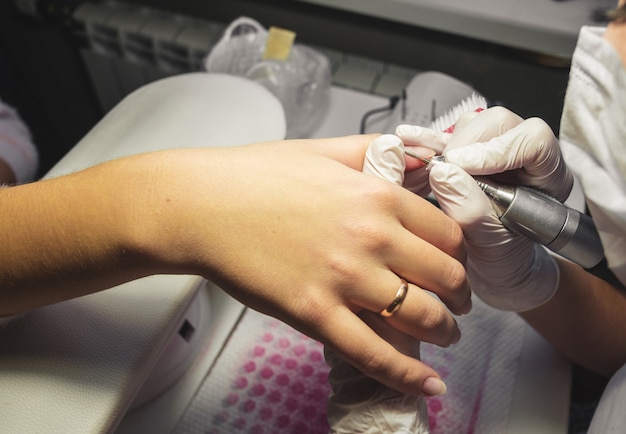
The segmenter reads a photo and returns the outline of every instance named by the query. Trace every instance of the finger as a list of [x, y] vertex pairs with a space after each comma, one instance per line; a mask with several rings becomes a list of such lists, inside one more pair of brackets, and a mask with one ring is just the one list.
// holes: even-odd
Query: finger
[[497, 106], [478, 112], [466, 113], [456, 122], [454, 134], [449, 138], [445, 152], [446, 155], [451, 150], [476, 142], [486, 141], [498, 136], [513, 128], [523, 121], [521, 117], [506, 108]]
[[[420, 287], [405, 280], [386, 269], [380, 268], [370, 272], [368, 281], [355, 285], [354, 291], [346, 294], [346, 299], [350, 299], [351, 303], [359, 306], [378, 315], [395, 328], [414, 338], [441, 346], [448, 346], [457, 342], [460, 338], [460, 331], [454, 317], [442, 302], [430, 292], [424, 290]], [[406, 282], [406, 292], [401, 290]], [[470, 295], [469, 290], [466, 296]]]
[[[399, 194], [399, 203], [394, 211], [401, 224], [400, 228], [408, 230], [415, 238], [414, 242], [420, 242], [414, 247], [421, 247], [423, 243], [431, 245], [434, 250], [439, 250], [461, 262], [465, 262], [466, 254], [463, 244], [463, 234], [457, 223], [449, 217], [441, 210], [423, 198], [416, 196], [403, 189]], [[392, 235], [398, 236], [397, 240], [404, 240], [408, 235], [403, 232], [399, 232]], [[402, 245], [403, 243], [399, 241], [395, 245]]]
[[[436, 294], [452, 312], [460, 314], [465, 313], [471, 309], [471, 298], [469, 285], [463, 265], [466, 259], [466, 254], [462, 231], [457, 223], [427, 201], [402, 188], [386, 183], [387, 187], [394, 190], [393, 200], [389, 201], [389, 209], [385, 211], [386, 216], [383, 220], [379, 220], [372, 226], [367, 225], [367, 237], [361, 239], [367, 243], [366, 250], [376, 253], [369, 257], [370, 263], [360, 263], [360, 269], [376, 270], [381, 269], [389, 270], [411, 282]], [[355, 288], [360, 289], [370, 287], [370, 273], [364, 278], [358, 270], [348, 269], [341, 273], [352, 276], [347, 281], [356, 282]], [[383, 287], [393, 286], [395, 283], [380, 279], [373, 284], [372, 292], [378, 291]], [[358, 305], [371, 310], [380, 307], [380, 303]], [[349, 297], [344, 301], [354, 300]]]
[[[427, 241], [408, 233], [404, 229], [397, 235], [417, 244], [418, 252], [429, 251], [421, 262], [429, 264], [424, 268], [407, 262], [406, 255], [411, 253], [415, 254], [416, 250], [405, 250], [405, 243], [394, 243], [402, 247], [395, 258], [393, 263], [396, 271], [403, 275], [411, 276], [419, 284], [425, 285], [439, 294], [442, 299], [449, 305], [450, 309], [457, 313], [463, 313], [470, 308], [468, 301], [469, 293], [465, 279], [465, 274], [460, 264], [452, 259], [449, 255], [430, 245]], [[402, 183], [404, 172], [404, 144], [398, 136], [388, 134], [379, 137], [372, 142], [367, 151], [363, 171], [387, 180], [398, 185]], [[425, 227], [427, 237], [431, 237], [432, 228]], [[457, 251], [456, 245], [453, 252], [464, 259], [463, 255]], [[440, 212], [436, 211], [438, 221], [443, 216]], [[444, 279], [441, 279], [441, 271], [447, 272]], [[462, 238], [459, 234], [457, 243], [461, 244]], [[429, 210], [435, 210], [429, 204]], [[435, 272], [429, 266], [431, 262]], [[430, 304], [435, 304], [431, 298]], [[445, 270], [440, 269], [445, 266]], [[430, 325], [427, 321], [426, 326]]]
[[[423, 195], [427, 195], [429, 191], [428, 180], [428, 173], [423, 170], [415, 170], [424, 167], [424, 163], [416, 158], [405, 155], [403, 142], [398, 136], [387, 134], [373, 140], [367, 150], [365, 160], [363, 166], [363, 172], [374, 175], [387, 180], [397, 185], [403, 185], [407, 188], [415, 193]], [[426, 157], [434, 156], [434, 151], [428, 148], [413, 148], [415, 152]]]
[[[363, 173], [367, 173], [388, 181], [396, 185], [402, 185], [405, 165], [404, 148], [402, 140], [398, 137], [393, 135], [388, 134], [379, 137], [372, 141], [367, 150], [363, 168]], [[405, 191], [401, 190], [397, 192], [401, 194], [405, 197], [400, 200], [399, 208], [404, 209], [408, 209], [404, 205], [404, 201], [413, 205], [410, 209], [413, 209], [418, 214], [408, 216], [409, 222], [413, 217], [423, 225], [418, 229], [425, 232], [426, 239], [434, 239], [438, 238], [431, 233], [430, 229], [422, 224], [435, 224], [438, 220], [445, 217], [433, 207], [427, 203], [419, 200], [417, 202], [414, 197], [409, 195], [408, 198]], [[454, 224], [451, 220], [448, 224]]]
[[[408, 237], [404, 236], [405, 242], [398, 245], [394, 251], [390, 253], [389, 268], [393, 272], [418, 286], [436, 294], [451, 311], [456, 314], [466, 314], [471, 308], [471, 294], [470, 287], [463, 264], [465, 256], [463, 253], [463, 263], [429, 242], [417, 237]], [[429, 299], [422, 299], [427, 312], [435, 315], [438, 307], [431, 303]], [[413, 292], [418, 294], [425, 293], [421, 290]]]
[[428, 128], [405, 124], [397, 126], [395, 133], [403, 142], [407, 146], [416, 146], [429, 148], [440, 154], [444, 150], [451, 135], [441, 132], [434, 131]]
[[395, 248], [390, 252], [389, 267], [393, 272], [422, 287], [437, 294], [454, 313], [466, 313], [471, 307], [469, 283], [463, 266], [466, 260], [466, 251], [463, 238], [463, 233], [459, 225], [442, 211], [421, 198], [413, 197], [411, 201], [405, 202], [399, 212], [401, 225], [390, 228], [392, 239], [398, 241], [392, 244]]
[[573, 185], [573, 178], [561, 156], [558, 142], [549, 126], [543, 121], [537, 118], [532, 118], [523, 121], [511, 129], [498, 136], [483, 142], [478, 142], [459, 148], [451, 150], [445, 152], [447, 161], [458, 165], [472, 175], [488, 175], [508, 172], [508, 182], [540, 188], [548, 194], [560, 200], [566, 199]]
[[404, 145], [399, 137], [389, 134], [385, 134], [374, 139], [368, 148], [366, 153], [362, 171], [365, 173], [370, 174], [389, 181], [397, 185], [402, 185], [404, 177], [405, 165]]
[[398, 330], [421, 341], [428, 342], [443, 347], [457, 343], [461, 337], [461, 333], [456, 321], [440, 300], [418, 286], [409, 283], [406, 296], [392, 316], [384, 317], [380, 314], [389, 304], [394, 303], [398, 288], [391, 287], [387, 288], [380, 288], [377, 295], [379, 300], [384, 297], [388, 297], [377, 307], [384, 306], [375, 313], [383, 320]]
[[[538, 129], [529, 124], [528, 120], [520, 123], [511, 129], [481, 142], [480, 138], [474, 139], [472, 143], [462, 147], [446, 151], [446, 160], [461, 167], [469, 173], [475, 175], [489, 175], [543, 163], [536, 161], [546, 147], [543, 128]], [[533, 146], [528, 146], [527, 142], [531, 142]], [[484, 133], [484, 138], [490, 135]], [[548, 136], [553, 136], [550, 131]]]
[[[522, 235], [516, 234], [504, 227], [497, 215], [492, 203], [474, 181], [472, 177], [457, 166], [443, 163], [432, 168], [431, 179], [432, 188], [444, 211], [457, 222], [463, 229], [468, 248], [472, 253], [474, 265], [478, 260], [488, 264], [501, 264], [504, 258], [511, 257], [525, 257], [524, 249], [532, 250], [534, 243]], [[501, 274], [503, 279], [511, 281], [512, 275], [510, 269], [498, 267], [489, 269], [489, 278]]]
[[466, 126], [468, 124], [474, 120], [478, 115], [480, 111], [469, 111], [471, 112], [466, 112], [461, 115], [456, 121], [454, 125], [455, 132], [456, 131], [463, 130]]
[[409, 334], [401, 332], [401, 331], [390, 324], [388, 320], [379, 314], [368, 310], [363, 310], [357, 314], [360, 319], [361, 319], [382, 338], [403, 354], [420, 359], [420, 341]]
[[[433, 166], [430, 172], [431, 187], [443, 211], [463, 228], [467, 228], [486, 216], [493, 216], [495, 225], [501, 225], [495, 214], [491, 203], [472, 177], [456, 164], [442, 163]], [[467, 230], [464, 236], [468, 236]]]
[[[458, 224], [441, 210], [426, 200], [407, 191], [403, 190], [398, 192], [399, 196], [397, 207], [395, 213], [399, 219], [402, 227], [424, 242], [432, 245], [439, 250], [463, 263], [467, 257], [463, 244], [463, 235]], [[406, 233], [396, 233], [400, 240], [408, 238]], [[398, 240], [397, 245], [403, 245]], [[411, 246], [415, 248], [420, 246]]]
[[359, 318], [347, 309], [338, 308], [330, 315], [321, 321], [321, 327], [323, 335], [321, 341], [343, 359], [366, 375], [393, 389], [406, 394], [431, 396], [444, 394], [446, 389], [437, 372], [427, 365], [412, 357], [403, 354], [379, 336]]

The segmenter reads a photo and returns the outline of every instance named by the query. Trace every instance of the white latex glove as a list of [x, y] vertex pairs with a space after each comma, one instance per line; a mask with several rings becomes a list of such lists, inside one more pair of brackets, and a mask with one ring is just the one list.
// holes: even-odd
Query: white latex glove
[[[403, 124], [397, 127], [395, 133], [402, 141], [405, 146], [411, 148], [412, 153], [424, 157], [429, 158], [436, 154], [441, 154], [445, 148], [450, 135], [442, 132], [436, 132], [428, 128]], [[407, 171], [403, 182], [403, 186], [413, 192], [425, 198], [430, 192], [430, 187], [428, 177], [428, 172], [424, 170], [411, 170], [415, 167], [407, 167]], [[407, 157], [409, 163], [413, 157]], [[422, 167], [422, 164], [417, 164], [418, 168]]]
[[542, 120], [538, 118], [523, 119], [509, 110], [502, 107], [493, 107], [479, 113], [473, 112], [465, 114], [456, 124], [454, 133], [449, 136], [443, 153], [449, 163], [456, 164], [472, 175], [495, 175], [494, 179], [509, 184], [533, 187], [560, 201], [567, 199], [573, 186], [573, 177], [562, 156], [559, 144], [550, 127]]
[[[408, 125], [399, 125], [396, 132], [406, 146], [413, 146], [420, 155], [428, 155], [427, 149], [432, 149], [434, 154], [445, 155], [447, 161], [461, 167], [472, 175], [498, 175], [493, 178], [504, 183], [534, 187], [561, 201], [567, 199], [573, 186], [573, 178], [562, 157], [558, 141], [548, 125], [539, 118], [523, 119], [506, 108], [500, 107], [494, 107], [478, 112], [468, 112], [456, 122], [454, 133], [437, 132], [423, 127]], [[419, 170], [408, 174], [404, 183], [411, 191], [423, 193], [428, 190], [423, 184], [424, 174]]]
[[535, 118], [524, 120], [510, 111], [501, 107], [494, 107], [479, 113], [473, 112], [465, 114], [457, 121], [453, 134], [441, 133], [417, 127], [402, 126], [396, 131], [406, 144], [428, 147], [444, 154], [449, 164], [434, 165], [430, 171], [430, 185], [443, 210], [462, 226], [468, 246], [468, 271], [473, 291], [487, 303], [499, 309], [519, 311], [531, 309], [546, 302], [554, 293], [558, 285], [558, 269], [553, 259], [545, 249], [524, 237], [512, 233], [501, 224], [491, 203], [469, 175], [491, 176], [500, 182], [534, 187], [562, 201], [569, 195], [573, 184], [573, 178], [562, 157], [557, 139], [545, 122]]
[[448, 163], [439, 163], [430, 169], [430, 180], [433, 191], [442, 209], [463, 228], [468, 252], [467, 271], [474, 293], [486, 303], [498, 309], [514, 311], [525, 311], [541, 305], [550, 299], [556, 290], [559, 279], [558, 268], [554, 260], [546, 250], [526, 237], [513, 233], [502, 225], [491, 202], [478, 186], [472, 177], [456, 165]]
[[[333, 390], [329, 399], [327, 413], [331, 433], [429, 433], [429, 425], [426, 403], [423, 397], [402, 394], [366, 376], [327, 349], [325, 355], [330, 368], [329, 381]], [[363, 168], [363, 172], [382, 178], [399, 185], [404, 181], [405, 161], [403, 142], [397, 137], [392, 135], [383, 135], [372, 142], [367, 151]], [[420, 342], [390, 326], [385, 320], [375, 313], [364, 311], [359, 316], [382, 337], [403, 353], [419, 359]]]

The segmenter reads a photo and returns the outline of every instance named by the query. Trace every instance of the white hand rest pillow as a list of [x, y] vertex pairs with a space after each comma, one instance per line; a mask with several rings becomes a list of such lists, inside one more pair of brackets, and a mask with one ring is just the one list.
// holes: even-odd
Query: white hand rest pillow
[[[0, 330], [0, 389], [3, 397], [0, 409], [1, 430], [14, 433], [51, 432], [109, 432], [114, 430], [177, 328], [184, 312], [197, 290], [202, 279], [190, 276], [155, 276], [142, 279], [102, 292], [38, 309], [21, 316]], [[112, 158], [170, 147], [234, 146], [247, 143], [282, 139], [285, 134], [284, 114], [279, 101], [264, 88], [250, 81], [232, 76], [197, 73], [176, 76], [147, 85], [128, 96], [108, 114], [48, 173], [47, 178], [69, 173]]]

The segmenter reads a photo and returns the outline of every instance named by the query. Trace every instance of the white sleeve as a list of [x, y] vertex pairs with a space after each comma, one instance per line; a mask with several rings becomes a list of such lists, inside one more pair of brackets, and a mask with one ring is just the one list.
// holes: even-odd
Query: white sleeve
[[580, 33], [578, 43], [573, 57], [569, 83], [566, 95], [560, 130], [560, 141], [566, 162], [579, 180], [602, 241], [608, 266], [622, 283], [626, 284], [626, 202], [626, 115], [626, 69], [614, 47], [603, 38], [605, 28], [583, 27]]

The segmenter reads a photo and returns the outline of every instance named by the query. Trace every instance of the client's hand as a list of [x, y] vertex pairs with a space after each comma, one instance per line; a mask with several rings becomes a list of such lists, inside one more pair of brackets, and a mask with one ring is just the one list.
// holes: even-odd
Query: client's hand
[[[386, 180], [361, 173], [366, 149], [374, 136], [353, 136], [335, 139], [277, 142], [234, 148], [189, 151], [155, 155], [162, 163], [151, 166], [167, 171], [158, 177], [167, 181], [150, 189], [157, 193], [149, 215], [159, 215], [157, 231], [162, 236], [162, 260], [169, 264], [180, 261], [186, 271], [205, 275], [247, 305], [281, 319], [323, 343], [360, 371], [390, 387], [405, 393], [435, 395], [445, 390], [436, 372], [413, 357], [403, 354], [369, 327], [357, 314], [367, 311], [379, 313], [393, 301], [403, 278], [412, 284], [399, 311], [383, 323], [413, 338], [445, 346], [457, 341], [461, 335], [451, 313], [464, 313], [471, 307], [470, 293], [463, 265], [465, 256], [461, 230], [455, 222], [425, 200]], [[421, 288], [434, 292], [441, 300], [435, 298]], [[183, 250], [172, 250], [178, 244]]]
[[[66, 176], [0, 190], [4, 218], [0, 218], [0, 236], [5, 242], [0, 260], [0, 315], [10, 315], [39, 306], [105, 289], [150, 274], [178, 273], [203, 275], [246, 304], [280, 319], [327, 345], [358, 369], [394, 389], [413, 394], [437, 394], [443, 391], [436, 372], [412, 357], [403, 354], [374, 332], [358, 315], [362, 311], [382, 312], [395, 298], [402, 278], [413, 284], [399, 311], [385, 322], [408, 336], [445, 346], [459, 339], [460, 333], [450, 312], [460, 313], [470, 309], [470, 292], [463, 264], [465, 257], [461, 228], [432, 205], [399, 186], [362, 172], [366, 149], [375, 136], [354, 136], [335, 139], [277, 142], [229, 148], [174, 149], [118, 159]], [[427, 289], [438, 295], [445, 305], [420, 289]]]
[[468, 252], [467, 271], [474, 292], [486, 303], [503, 310], [524, 311], [542, 304], [552, 296], [558, 286], [558, 268], [549, 253], [528, 238], [513, 233], [502, 225], [490, 201], [476, 183], [472, 177], [456, 165], [448, 163], [439, 163], [431, 169], [430, 178], [433, 191], [443, 210], [458, 223], [464, 230]]

